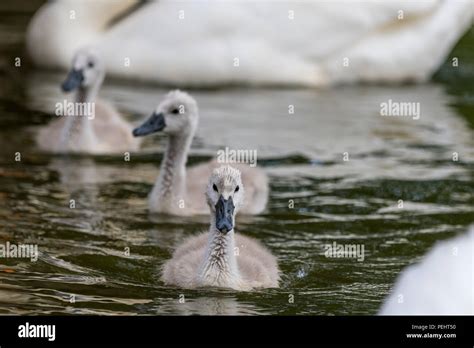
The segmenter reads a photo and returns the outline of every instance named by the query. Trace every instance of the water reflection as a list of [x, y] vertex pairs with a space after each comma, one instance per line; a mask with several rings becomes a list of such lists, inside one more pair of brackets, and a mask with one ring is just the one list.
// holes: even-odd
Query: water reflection
[[159, 305], [159, 313], [168, 313], [174, 315], [253, 315], [260, 314], [253, 306], [244, 302], [239, 302], [237, 298], [220, 294], [217, 294], [211, 297], [200, 297], [189, 299], [182, 297], [175, 299], [171, 299], [167, 301], [162, 301]]
[[[11, 103], [8, 118], [0, 132], [5, 146], [0, 146], [3, 161], [0, 170], [0, 217], [4, 225], [0, 232], [0, 241], [25, 241], [38, 244], [41, 255], [37, 263], [8, 259], [0, 267], [0, 313], [178, 314], [375, 314], [398, 273], [405, 265], [418, 259], [436, 240], [448, 238], [472, 222], [474, 189], [472, 183], [473, 139], [464, 121], [448, 106], [451, 100], [440, 85], [386, 87], [362, 86], [320, 90], [244, 89], [191, 91], [200, 104], [201, 119], [189, 163], [210, 159], [222, 147], [257, 149], [259, 164], [270, 174], [271, 194], [267, 211], [261, 216], [238, 218], [238, 232], [258, 238], [278, 256], [283, 275], [282, 289], [244, 294], [206, 290], [189, 292], [165, 286], [160, 280], [160, 266], [169, 258], [175, 245], [188, 236], [208, 229], [208, 217], [174, 217], [147, 214], [147, 196], [158, 174], [163, 147], [161, 137], [150, 138], [142, 151], [133, 154], [129, 163], [120, 156], [50, 156], [40, 153], [31, 141], [37, 127], [17, 127], [28, 123], [33, 115], [44, 124], [54, 117], [55, 102], [65, 99], [58, 88], [62, 74], [35, 73], [26, 82], [28, 94], [23, 106]], [[111, 101], [133, 122], [139, 123], [156, 106], [165, 90], [149, 85], [129, 85], [109, 79], [102, 90], [102, 97]], [[334, 241], [366, 245], [365, 262], [325, 258], [323, 245]], [[421, 119], [380, 116], [380, 104], [388, 100], [420, 102]], [[11, 161], [11, 152], [20, 151], [23, 159], [20, 164]], [[76, 294], [77, 303], [69, 303], [69, 294]], [[452, 152], [459, 152], [459, 162], [452, 161]], [[178, 303], [181, 292], [185, 295], [186, 303]], [[70, 199], [75, 199], [76, 208], [70, 208]], [[289, 104], [294, 106], [294, 114], [289, 113]], [[405, 209], [397, 207], [401, 198]], [[294, 296], [294, 304], [288, 301], [290, 295]], [[11, 129], [16, 129], [14, 138], [10, 135]], [[344, 152], [348, 152], [348, 161], [344, 161]]]
[[[259, 158], [288, 156], [297, 153], [305, 156], [314, 161], [339, 161], [342, 153], [348, 151], [353, 159], [374, 156], [382, 168], [385, 159], [394, 157], [398, 159], [405, 158], [415, 161], [423, 159], [431, 160], [440, 153], [426, 151], [428, 147], [452, 148], [458, 151], [462, 159], [471, 160], [473, 156], [471, 135], [463, 119], [457, 117], [447, 105], [452, 101], [441, 85], [429, 84], [414, 86], [364, 86], [317, 90], [269, 90], [239, 89], [216, 91], [191, 91], [199, 103], [201, 116], [195, 150], [214, 155], [216, 149], [222, 147], [258, 149]], [[121, 110], [134, 115], [134, 119], [145, 117], [153, 110], [167, 90], [145, 85], [131, 88], [126, 84], [105, 83], [101, 96], [112, 101]], [[55, 102], [65, 99], [58, 87], [61, 81], [61, 75], [35, 73], [28, 86], [31, 107], [53, 114]], [[419, 103], [421, 115], [419, 120], [408, 117], [381, 117], [381, 104], [390, 101]], [[289, 111], [289, 105], [294, 112]]]

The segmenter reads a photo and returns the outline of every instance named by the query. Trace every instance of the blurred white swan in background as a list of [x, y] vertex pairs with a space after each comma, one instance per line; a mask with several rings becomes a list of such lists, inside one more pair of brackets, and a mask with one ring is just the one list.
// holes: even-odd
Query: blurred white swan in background
[[46, 3], [35, 14], [29, 26], [27, 36], [27, 48], [34, 62], [40, 66], [66, 69], [77, 47], [91, 44], [97, 45], [105, 59], [109, 75], [179, 85], [192, 85], [253, 84], [322, 86], [335, 83], [423, 81], [429, 78], [446, 58], [455, 44], [472, 23], [473, 7], [472, 0], [382, 1], [343, 2], [315, 1], [290, 2], [209, 1], [201, 2], [164, 0], [145, 2], [128, 0], [74, 1], [65, 0]]
[[446, 241], [438, 242], [428, 254], [418, 264], [410, 266], [401, 272], [391, 294], [386, 300], [381, 309], [380, 314], [385, 315], [474, 315], [474, 226], [470, 226], [468, 233]]

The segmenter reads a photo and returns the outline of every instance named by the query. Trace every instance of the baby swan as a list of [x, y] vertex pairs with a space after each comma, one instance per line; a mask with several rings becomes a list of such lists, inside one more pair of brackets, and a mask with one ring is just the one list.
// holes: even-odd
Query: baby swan
[[[149, 197], [149, 211], [176, 215], [207, 214], [208, 208], [202, 193], [212, 172], [220, 164], [215, 160], [191, 167], [186, 171], [186, 165], [189, 149], [199, 121], [197, 102], [187, 93], [176, 90], [168, 93], [148, 120], [132, 132], [134, 136], [143, 136], [161, 131], [168, 135], [168, 141], [158, 178]], [[268, 180], [266, 174], [260, 169], [244, 164], [233, 165], [242, 172], [242, 179], [247, 191], [246, 200], [241, 211], [244, 214], [259, 214], [264, 210], [268, 199]]]
[[229, 166], [223, 166], [213, 170], [208, 183], [206, 193], [207, 203], [211, 211], [209, 232], [188, 238], [174, 253], [172, 259], [166, 262], [163, 269], [162, 280], [169, 285], [175, 285], [183, 288], [210, 287], [220, 287], [243, 291], [248, 291], [254, 288], [277, 288], [280, 277], [276, 258], [263, 246], [257, 241], [251, 238], [240, 235], [234, 235], [235, 217], [244, 200], [244, 187], [242, 183], [240, 171]]
[[105, 67], [98, 54], [91, 49], [80, 49], [74, 57], [72, 67], [66, 79], [61, 86], [64, 92], [75, 91], [74, 101], [67, 103], [63, 113], [59, 118], [40, 130], [37, 137], [37, 141], [40, 148], [45, 151], [55, 153], [66, 153], [70, 152], [98, 154], [131, 151], [137, 150], [139, 146], [139, 141], [131, 136], [132, 127], [122, 119], [113, 106], [102, 101], [96, 100], [97, 95], [105, 76]]

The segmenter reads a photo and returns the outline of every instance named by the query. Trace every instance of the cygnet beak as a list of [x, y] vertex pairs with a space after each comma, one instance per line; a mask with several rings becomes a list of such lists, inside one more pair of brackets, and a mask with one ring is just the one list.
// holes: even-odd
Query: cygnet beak
[[163, 113], [153, 113], [142, 125], [138, 127], [133, 130], [133, 134], [135, 137], [142, 136], [146, 136], [146, 135], [161, 131], [162, 130], [166, 127], [165, 119]]

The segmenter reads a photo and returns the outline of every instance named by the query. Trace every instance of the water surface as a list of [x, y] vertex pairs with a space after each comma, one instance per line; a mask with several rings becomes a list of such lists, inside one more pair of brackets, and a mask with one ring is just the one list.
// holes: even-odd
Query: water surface
[[[207, 217], [173, 217], [148, 214], [146, 198], [158, 173], [165, 139], [158, 136], [147, 139], [143, 150], [133, 154], [129, 163], [120, 156], [51, 156], [38, 151], [33, 140], [35, 132], [54, 118], [54, 104], [65, 99], [58, 87], [65, 73], [34, 71], [27, 63], [21, 68], [12, 67], [14, 57], [23, 55], [23, 34], [30, 12], [0, 12], [0, 202], [0, 242], [39, 244], [39, 261], [0, 259], [0, 314], [287, 314], [312, 315], [375, 314], [402, 268], [418, 260], [436, 241], [449, 238], [463, 231], [474, 221], [473, 166], [474, 62], [469, 50], [474, 43], [472, 30], [454, 51], [462, 58], [462, 67], [456, 70], [445, 64], [432, 83], [416, 86], [353, 86], [313, 90], [257, 89], [241, 88], [190, 91], [200, 104], [201, 118], [189, 161], [191, 165], [210, 159], [223, 147], [258, 150], [258, 163], [270, 175], [271, 193], [267, 211], [260, 216], [238, 218], [237, 232], [258, 238], [278, 257], [283, 275], [281, 288], [244, 293], [222, 290], [181, 290], [165, 286], [159, 279], [161, 266], [179, 241], [208, 227]], [[168, 88], [107, 79], [100, 96], [113, 102], [130, 121], [137, 124], [152, 111]], [[421, 119], [380, 117], [380, 104], [390, 99], [417, 102], [421, 105]], [[324, 245], [334, 243], [364, 245], [365, 261], [344, 258], [332, 259], [324, 256]], [[14, 162], [15, 152], [21, 153], [21, 162]], [[69, 208], [70, 198], [76, 201], [76, 209]], [[288, 114], [288, 105], [294, 105], [295, 114]], [[459, 161], [453, 161], [453, 152], [458, 153]], [[403, 209], [398, 208], [399, 200], [403, 200]], [[344, 162], [345, 151], [350, 159]]]

